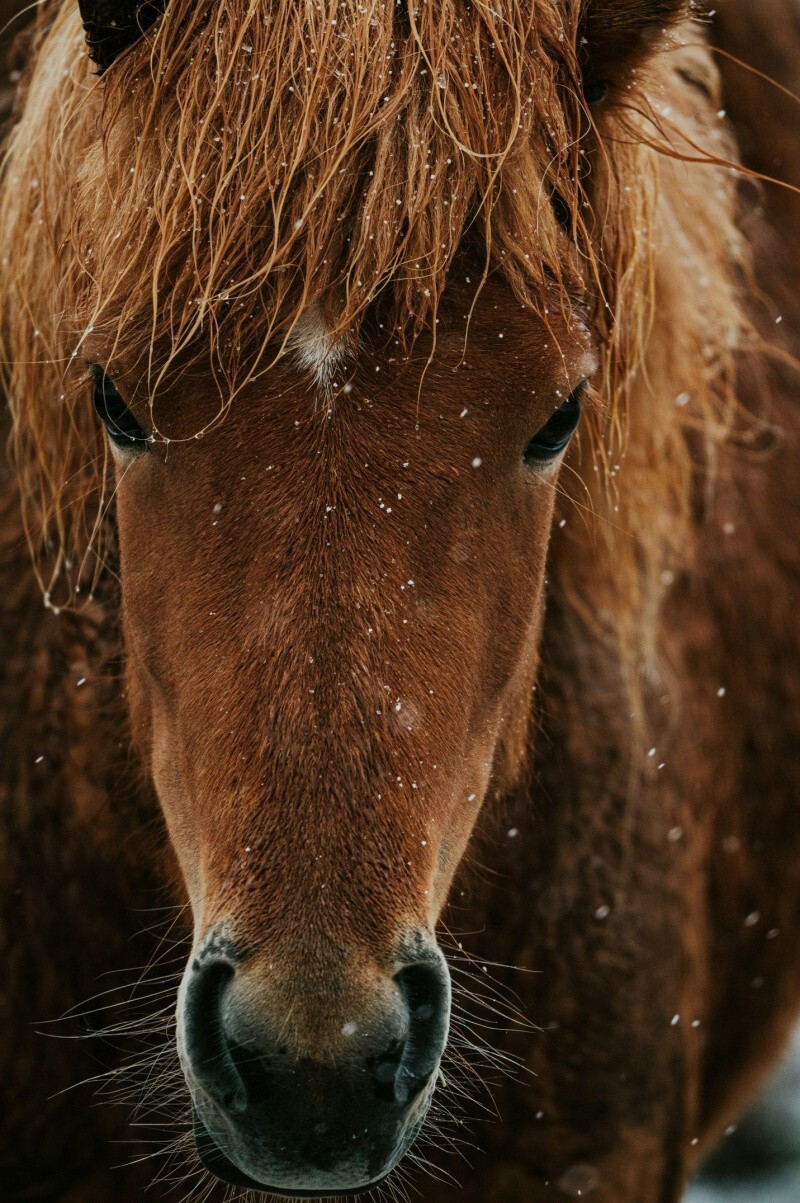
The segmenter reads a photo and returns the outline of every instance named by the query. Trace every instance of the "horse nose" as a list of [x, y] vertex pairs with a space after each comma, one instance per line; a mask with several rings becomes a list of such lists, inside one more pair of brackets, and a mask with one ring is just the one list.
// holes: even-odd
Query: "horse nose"
[[[358, 1072], [372, 1077], [376, 1096], [388, 1102], [407, 1103], [428, 1083], [439, 1062], [446, 1035], [449, 995], [447, 976], [439, 960], [406, 965], [395, 974], [399, 1007], [381, 1016], [373, 1016], [363, 1026], [352, 1020], [342, 1026], [342, 1035], [350, 1039], [349, 1063], [355, 1059]], [[292, 1062], [285, 1048], [277, 1041], [254, 1046], [246, 1037], [237, 1039], [235, 1007], [229, 1006], [228, 993], [237, 969], [228, 958], [211, 957], [194, 964], [184, 1003], [184, 1049], [193, 1077], [222, 1111], [234, 1114], [265, 1095], [269, 1079]], [[376, 1052], [376, 1042], [383, 1046]]]
[[[449, 978], [442, 953], [431, 942], [423, 957], [403, 966], [388, 980], [382, 980], [362, 1004], [362, 1014], [336, 1019], [319, 1056], [307, 1042], [300, 1053], [281, 1038], [287, 1019], [271, 1013], [269, 998], [254, 1008], [252, 978], [228, 954], [215, 952], [194, 957], [186, 974], [181, 1011], [181, 1053], [195, 1108], [195, 1129], [201, 1161], [219, 1177], [233, 1184], [289, 1192], [336, 1193], [372, 1186], [392, 1169], [415, 1137], [429, 1102], [448, 1031], [450, 995]], [[325, 1031], [324, 1014], [314, 1029]]]

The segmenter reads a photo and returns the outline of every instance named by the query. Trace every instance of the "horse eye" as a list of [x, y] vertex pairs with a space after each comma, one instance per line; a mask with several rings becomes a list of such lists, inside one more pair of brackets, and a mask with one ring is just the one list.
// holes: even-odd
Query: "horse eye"
[[93, 402], [95, 410], [105, 427], [111, 440], [118, 446], [125, 448], [136, 447], [140, 449], [149, 441], [147, 435], [126, 405], [122, 397], [109, 377], [101, 367], [93, 365], [91, 371], [93, 382]]
[[551, 461], [565, 449], [578, 424], [581, 413], [580, 399], [587, 382], [585, 381], [576, 388], [526, 446], [523, 456], [525, 463], [532, 467], [540, 466]]

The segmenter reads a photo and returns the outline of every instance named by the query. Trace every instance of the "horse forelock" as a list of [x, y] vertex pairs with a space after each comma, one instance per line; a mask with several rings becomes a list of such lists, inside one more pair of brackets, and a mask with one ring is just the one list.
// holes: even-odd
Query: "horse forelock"
[[[454, 257], [467, 239], [486, 270], [501, 269], [519, 301], [541, 312], [552, 299], [553, 279], [570, 305], [579, 277], [590, 297], [611, 421], [584, 443], [578, 501], [599, 516], [604, 547], [611, 543], [617, 572], [587, 585], [580, 568], [563, 570], [563, 591], [586, 607], [590, 587], [612, 614], [640, 612], [642, 590], [658, 591], [668, 558], [692, 543], [688, 530], [690, 472], [679, 395], [690, 394], [711, 438], [731, 390], [731, 362], [744, 328], [734, 276], [741, 256], [732, 177], [722, 165], [731, 149], [719, 134], [712, 69], [701, 51], [670, 50], [630, 79], [623, 100], [590, 114], [580, 92], [578, 6], [556, 1], [399, 6], [379, 0], [259, 5], [243, 0], [212, 6], [172, 0], [163, 19], [97, 81], [86, 66], [78, 13], [69, 4], [58, 12], [36, 55], [18, 125], [8, 145], [0, 226], [7, 363], [19, 469], [37, 538], [43, 521], [61, 573], [67, 558], [80, 567], [95, 527], [104, 453], [87, 400], [82, 360], [87, 334], [103, 341], [113, 362], [144, 364], [153, 394], [172, 364], [196, 357], [211, 361], [225, 404], [278, 354], [289, 353], [323, 385], [348, 353], [370, 308], [379, 305], [384, 326], [407, 340], [434, 324]], [[689, 53], [712, 80], [707, 101], [675, 66]], [[674, 160], [699, 142], [704, 165], [689, 167]]]
[[[228, 4], [209, 7], [174, 0], [158, 27], [96, 83], [74, 80], [83, 58], [80, 24], [70, 7], [61, 12], [41, 52], [28, 98], [27, 154], [18, 137], [14, 157], [46, 189], [54, 233], [71, 238], [76, 253], [91, 256], [91, 280], [71, 281], [65, 311], [77, 335], [88, 325], [113, 329], [119, 348], [166, 341], [168, 355], [211, 344], [231, 375], [245, 371], [315, 303], [335, 293], [338, 333], [349, 332], [380, 297], [395, 328], [416, 331], [431, 323], [454, 256], [468, 228], [479, 247], [487, 243], [524, 296], [539, 299], [545, 272], [563, 270], [560, 233], [548, 203], [554, 190], [575, 201], [577, 108], [574, 34], [556, 4], [539, 6], [536, 20], [513, 4], [506, 19], [487, 5], [426, 6], [405, 16], [392, 4]], [[39, 161], [55, 145], [63, 149], [53, 170]], [[67, 196], [79, 173], [80, 197]]]

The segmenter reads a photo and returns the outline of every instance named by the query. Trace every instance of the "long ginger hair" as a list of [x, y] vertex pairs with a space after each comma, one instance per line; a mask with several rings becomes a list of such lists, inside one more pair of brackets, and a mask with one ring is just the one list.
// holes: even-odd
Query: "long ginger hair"
[[14, 127], [7, 140], [0, 215], [3, 360], [13, 448], [27, 524], [46, 599], [57, 606], [90, 589], [102, 562], [102, 530], [109, 492], [107, 454], [88, 400], [84, 342], [101, 336], [113, 363], [145, 384], [151, 407], [175, 372], [200, 361], [218, 382], [221, 418], [241, 388], [291, 347], [293, 329], [312, 305], [322, 306], [333, 333], [355, 349], [370, 311], [408, 347], [423, 330], [435, 331], [435, 316], [456, 254], [468, 242], [487, 272], [501, 271], [519, 302], [543, 313], [556, 283], [566, 307], [583, 295], [602, 357], [597, 386], [605, 404], [578, 441], [561, 506], [569, 551], [555, 563], [553, 588], [588, 621], [608, 627], [631, 685], [655, 656], [662, 595], [692, 555], [693, 454], [724, 439], [733, 417], [736, 358], [752, 341], [740, 298], [748, 257], [739, 229], [731, 144], [719, 115], [715, 72], [697, 24], [685, 23], [605, 102], [589, 105], [582, 88], [583, 5], [554, 0], [396, 5], [385, 0], [231, 0], [211, 6], [172, 0], [163, 17], [99, 79], [87, 61], [77, 5], [58, 1], [42, 6]]

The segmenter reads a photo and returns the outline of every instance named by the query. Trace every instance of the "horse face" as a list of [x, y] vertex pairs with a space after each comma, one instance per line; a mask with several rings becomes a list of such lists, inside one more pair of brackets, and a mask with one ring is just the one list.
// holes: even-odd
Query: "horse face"
[[192, 437], [217, 408], [210, 379], [189, 378], [155, 409], [160, 434], [148, 444], [130, 437], [151, 424], [134, 391], [127, 397], [128, 442], [120, 437], [125, 372], [104, 364], [120, 390], [105, 415], [113, 433], [129, 686], [134, 732], [163, 808], [195, 915], [195, 945], [179, 1001], [179, 1049], [194, 1103], [200, 1154], [223, 1179], [282, 1192], [338, 1193], [376, 1181], [392, 1168], [416, 1134], [431, 1097], [448, 1030], [449, 982], [433, 930], [489, 785], [514, 773], [524, 751], [542, 613], [546, 555], [561, 455], [577, 416], [578, 390], [593, 366], [582, 328], [554, 315], [548, 329], [490, 280], [466, 328], [473, 292], [454, 290], [443, 306], [436, 349], [420, 344], [409, 359], [377, 329], [339, 366], [329, 389], [315, 392], [293, 358], [282, 359], [236, 400], [222, 422]]

